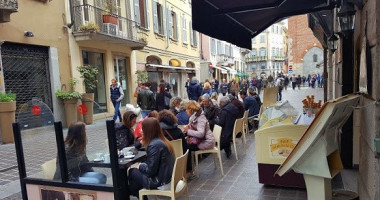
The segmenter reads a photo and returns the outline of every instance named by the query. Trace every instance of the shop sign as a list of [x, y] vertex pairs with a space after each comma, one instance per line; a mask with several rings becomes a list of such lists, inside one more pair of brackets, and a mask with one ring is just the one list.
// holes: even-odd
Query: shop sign
[[271, 138], [269, 139], [270, 143], [269, 145], [270, 147], [270, 157], [273, 158], [286, 158], [294, 148], [298, 142], [298, 140], [294, 140], [290, 138]]

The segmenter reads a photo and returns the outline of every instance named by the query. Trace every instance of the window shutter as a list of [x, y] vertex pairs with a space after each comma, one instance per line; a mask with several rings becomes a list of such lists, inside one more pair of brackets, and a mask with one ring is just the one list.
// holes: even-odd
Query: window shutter
[[139, 26], [141, 24], [140, 17], [139, 1], [140, 0], [134, 0], [134, 16], [135, 20]]
[[166, 17], [167, 19], [166, 15], [167, 16], [166, 12], [167, 14], [167, 10], [165, 7], [164, 9], [162, 5], [161, 7], [161, 8], [160, 12], [162, 17], [162, 25], [163, 23], [162, 28], [162, 33], [163, 35], [167, 35], [167, 29], [168, 31], [167, 26], [167, 21]]
[[172, 38], [173, 40], [173, 23], [172, 19], [171, 12], [168, 8], [167, 10], [168, 24], [169, 28], [168, 26], [168, 34], [169, 38]]
[[159, 33], [158, 30], [158, 22], [157, 7], [157, 3], [154, 1], [152, 1], [153, 18], [153, 28], [155, 33]]
[[199, 35], [197, 31], [193, 31], [194, 37], [194, 46], [197, 47], [198, 47], [198, 41], [199, 37], [198, 39]]
[[148, 0], [145, 0], [145, 6], [144, 4], [145, 8], [145, 12], [146, 26], [147, 29], [150, 29], [150, 20], [149, 22], [150, 16], [148, 2]]
[[175, 39], [178, 40], [179, 38], [179, 34], [178, 33], [179, 31], [178, 26], [179, 22], [178, 24], [178, 18], [176, 13], [174, 13], [174, 15], [175, 23], [174, 21], [175, 25], [174, 23], [175, 31]]
[[193, 22], [189, 21], [189, 30], [190, 40], [190, 44], [193, 45], [193, 36], [192, 31], [193, 33], [192, 28], [192, 23]]
[[187, 29], [186, 31], [187, 28], [186, 27], [187, 25], [185, 16], [183, 16], [183, 22], [182, 20], [183, 28], [182, 26], [183, 30], [183, 42], [187, 44]]

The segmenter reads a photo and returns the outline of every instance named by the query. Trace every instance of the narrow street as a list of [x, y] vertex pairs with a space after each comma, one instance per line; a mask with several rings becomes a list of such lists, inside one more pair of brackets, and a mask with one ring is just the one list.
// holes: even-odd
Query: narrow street
[[[223, 151], [222, 155], [225, 177], [221, 176], [219, 168], [214, 169], [212, 155], [200, 161], [200, 177], [195, 179], [191, 180], [189, 184], [191, 199], [278, 199], [291, 199], [295, 200], [300, 199], [306, 199], [306, 190], [272, 187], [268, 187], [258, 183], [257, 165], [255, 156], [254, 135], [249, 133], [246, 152], [244, 155], [242, 149], [238, 150], [239, 156], [239, 161], [226, 158]], [[54, 132], [49, 129], [41, 129], [38, 131], [23, 133], [23, 142], [28, 176], [37, 177], [43, 177], [41, 165], [45, 162], [55, 158], [56, 154], [56, 146]], [[7, 162], [0, 162], [0, 199], [15, 200], [21, 199], [17, 163], [14, 144], [0, 145], [0, 159]], [[106, 134], [105, 119], [95, 121], [95, 123], [87, 126], [88, 140], [88, 145], [87, 154], [93, 154], [106, 147]], [[302, 112], [302, 105], [301, 101], [308, 95], [314, 95], [316, 101], [323, 99], [323, 88], [312, 89], [306, 87], [299, 90], [288, 89], [283, 91], [283, 101], [288, 100], [298, 111]], [[66, 128], [63, 133], [66, 133]]]

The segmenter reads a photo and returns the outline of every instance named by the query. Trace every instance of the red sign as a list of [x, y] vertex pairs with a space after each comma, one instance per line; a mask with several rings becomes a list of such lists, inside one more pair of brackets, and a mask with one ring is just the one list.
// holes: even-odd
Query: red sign
[[292, 65], [289, 65], [288, 68], [290, 70], [292, 70]]
[[35, 115], [39, 115], [41, 112], [41, 108], [39, 106], [35, 105], [32, 107], [32, 108], [31, 112]]
[[87, 107], [84, 105], [82, 104], [77, 107], [79, 108], [77, 108], [79, 113], [83, 115], [87, 113], [88, 111]]

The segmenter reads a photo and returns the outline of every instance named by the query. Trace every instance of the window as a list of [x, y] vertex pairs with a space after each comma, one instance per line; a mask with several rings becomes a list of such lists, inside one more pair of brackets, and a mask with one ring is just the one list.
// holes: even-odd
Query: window
[[260, 56], [266, 56], [266, 49], [264, 48], [260, 48]]
[[276, 26], [275, 28], [276, 30], [277, 35], [279, 33], [279, 29], [278, 28], [280, 27]]
[[144, 28], [149, 29], [149, 17], [148, 0], [134, 0], [134, 14], [135, 20], [139, 26], [140, 26]]
[[266, 63], [264, 62], [265, 63], [261, 63], [261, 69], [266, 69]]
[[313, 57], [313, 62], [318, 62], [318, 55], [314, 54]]
[[186, 27], [187, 25], [185, 16], [183, 16], [182, 19], [182, 39], [184, 44], [187, 44], [187, 31]]
[[260, 43], [265, 43], [265, 35], [261, 35], [260, 38]]
[[216, 54], [216, 48], [215, 43], [215, 39], [211, 39], [210, 44], [211, 54], [214, 55]]
[[271, 32], [274, 32], [274, 25], [272, 25], [271, 28]]
[[163, 6], [160, 4], [154, 1], [153, 2], [153, 22], [154, 32], [159, 34], [164, 35], [165, 33], [164, 27], [165, 21], [165, 19], [167, 18], [163, 17]]
[[256, 57], [257, 55], [257, 50], [256, 49], [252, 49], [251, 53], [252, 57]]
[[280, 56], [283, 56], [283, 48], [280, 48]]
[[192, 23], [190, 20], [189, 24], [190, 40], [190, 44], [195, 47], [199, 46], [198, 45], [198, 33], [192, 29]]
[[169, 21], [169, 25], [168, 29], [169, 33], [169, 38], [176, 40], [178, 40], [178, 35], [177, 20], [177, 16], [175, 12], [171, 11], [169, 16], [168, 15]]
[[231, 56], [230, 53], [230, 47], [227, 43], [225, 46], [225, 55], [230, 56]]
[[276, 48], [276, 56], [279, 56], [280, 55], [279, 48]]
[[275, 55], [275, 49], [276, 48], [272, 47], [272, 52], [271, 53], [272, 55], [270, 56], [274, 57]]
[[256, 70], [257, 66], [256, 64], [253, 64], [251, 68], [252, 70]]
[[217, 54], [222, 54], [222, 46], [221, 41], [217, 41]]

